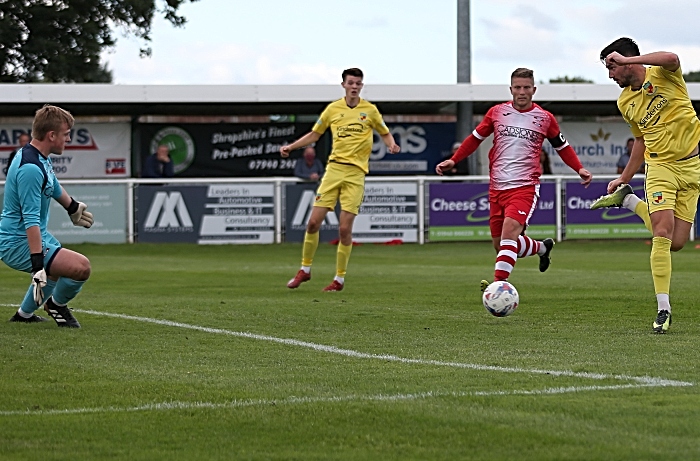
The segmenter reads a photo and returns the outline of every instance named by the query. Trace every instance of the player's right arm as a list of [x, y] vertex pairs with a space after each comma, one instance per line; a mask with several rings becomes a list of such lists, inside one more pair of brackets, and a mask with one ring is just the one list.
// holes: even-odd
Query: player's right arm
[[492, 116], [494, 108], [492, 107], [487, 113], [483, 120], [476, 128], [462, 143], [459, 148], [451, 158], [440, 163], [436, 167], [436, 174], [441, 175], [455, 167], [455, 164], [471, 155], [476, 150], [483, 140], [493, 132], [493, 120]]
[[637, 56], [624, 56], [616, 52], [609, 54], [605, 59], [606, 66], [612, 65], [610, 64], [621, 66], [631, 64], [640, 64], [648, 66], [659, 66], [671, 72], [675, 72], [680, 66], [680, 62], [679, 57], [674, 53], [661, 51], [659, 52], [654, 52]]
[[[41, 221], [41, 202], [43, 181], [44, 179], [43, 173], [37, 165], [31, 164], [26, 164], [17, 170], [17, 182], [19, 202], [22, 218], [28, 237], [28, 241], [31, 253], [41, 252], [42, 248], [41, 233], [40, 229]], [[33, 227], [35, 229], [30, 232]]]
[[47, 277], [44, 268], [42, 246], [42, 238], [40, 224], [42, 187], [44, 178], [43, 173], [38, 166], [31, 164], [25, 164], [17, 172], [18, 193], [22, 217], [24, 223], [31, 260], [31, 275], [34, 300], [38, 307], [44, 302], [42, 288], [47, 282]]
[[324, 110], [318, 118], [311, 131], [292, 143], [281, 147], [280, 149], [280, 153], [283, 158], [288, 157], [293, 150], [312, 144], [319, 140], [321, 136], [330, 125], [330, 119], [329, 112], [330, 104]]
[[283, 158], [288, 157], [293, 150], [312, 144], [319, 140], [321, 135], [315, 131], [311, 131], [292, 143], [284, 146], [280, 147], [280, 153]]

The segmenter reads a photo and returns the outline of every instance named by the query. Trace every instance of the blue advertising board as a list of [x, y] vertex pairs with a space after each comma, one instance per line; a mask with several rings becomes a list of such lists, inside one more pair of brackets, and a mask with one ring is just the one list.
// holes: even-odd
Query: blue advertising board
[[397, 154], [389, 154], [379, 135], [375, 131], [373, 147], [369, 164], [370, 174], [379, 175], [404, 174], [435, 174], [435, 166], [451, 154], [451, 147], [455, 140], [456, 128], [456, 123], [411, 123], [406, 124], [387, 124], [393, 137], [402, 150]]

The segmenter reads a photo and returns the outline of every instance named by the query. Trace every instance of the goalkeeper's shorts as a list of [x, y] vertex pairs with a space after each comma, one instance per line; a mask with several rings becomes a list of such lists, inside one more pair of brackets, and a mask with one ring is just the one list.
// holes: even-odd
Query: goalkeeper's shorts
[[[32, 269], [29, 246], [27, 240], [20, 241], [4, 242], [0, 247], [0, 258], [9, 267], [16, 270], [29, 273]], [[47, 233], [43, 236], [42, 243], [42, 250], [45, 269], [48, 275], [51, 275], [50, 269], [51, 263], [61, 247], [60, 243], [51, 233]]]

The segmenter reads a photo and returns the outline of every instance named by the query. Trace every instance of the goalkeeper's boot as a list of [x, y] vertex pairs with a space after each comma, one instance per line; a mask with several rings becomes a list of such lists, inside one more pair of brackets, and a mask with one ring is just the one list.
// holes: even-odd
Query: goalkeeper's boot
[[633, 193], [632, 187], [628, 184], [621, 184], [615, 191], [610, 194], [602, 196], [597, 199], [591, 204], [590, 209], [593, 210], [600, 208], [615, 207], [621, 207], [624, 199], [627, 195]]
[[670, 326], [671, 325], [672, 317], [670, 312], [666, 310], [659, 311], [656, 319], [653, 323], [652, 328], [654, 333], [658, 333], [661, 334], [666, 333]]
[[324, 292], [338, 292], [343, 290], [344, 286], [345, 285], [336, 280], [333, 280], [328, 286], [323, 289]]
[[43, 317], [39, 316], [35, 314], [28, 318], [22, 317], [17, 311], [9, 320], [9, 322], [30, 323], [38, 323], [47, 321], [47, 319]]
[[311, 276], [310, 272], [308, 273], [301, 269], [297, 273], [294, 278], [290, 280], [287, 284], [287, 288], [293, 289], [298, 288], [302, 283], [310, 280]]
[[549, 267], [551, 262], [551, 258], [550, 254], [553, 247], [555, 243], [553, 239], [547, 238], [542, 241], [542, 243], [546, 249], [545, 253], [539, 256], [540, 259], [539, 264], [539, 268], [540, 272], [545, 272]]
[[53, 298], [49, 298], [46, 302], [44, 306], [45, 311], [53, 318], [59, 327], [80, 328], [80, 324], [79, 323], [72, 314], [68, 306], [58, 306], [53, 300]]
[[490, 283], [486, 280], [481, 280], [480, 285], [480, 289], [482, 293], [484, 292], [489, 285]]

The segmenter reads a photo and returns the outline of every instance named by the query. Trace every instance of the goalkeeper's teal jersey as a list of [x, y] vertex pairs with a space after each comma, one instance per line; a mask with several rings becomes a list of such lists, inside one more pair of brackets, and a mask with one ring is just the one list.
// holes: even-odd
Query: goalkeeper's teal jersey
[[35, 226], [39, 226], [41, 231], [42, 239], [46, 239], [50, 203], [52, 198], [57, 199], [62, 195], [62, 188], [53, 171], [51, 159], [44, 157], [33, 145], [27, 144], [19, 150], [8, 169], [4, 192], [3, 212], [0, 216], [0, 247], [11, 248], [21, 243], [26, 243], [27, 239], [26, 229]]

